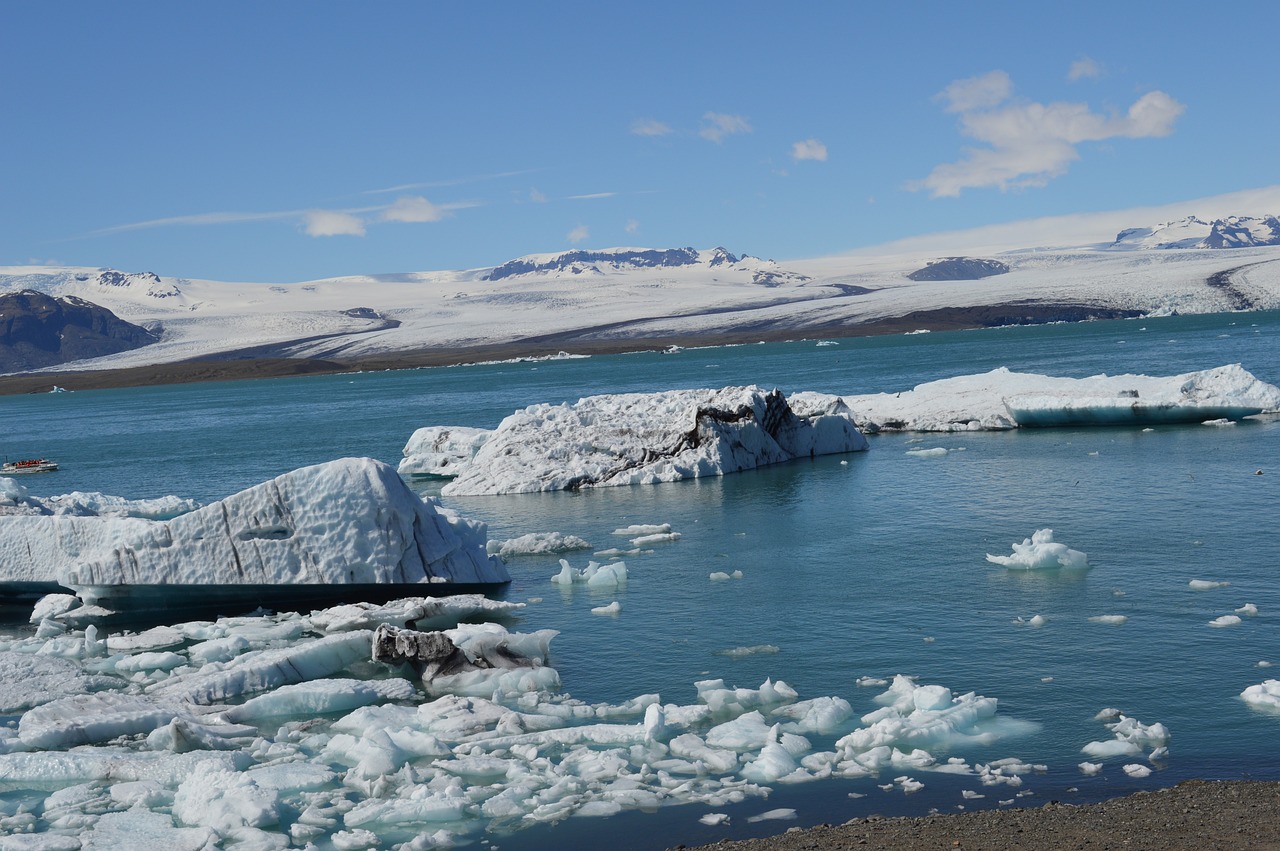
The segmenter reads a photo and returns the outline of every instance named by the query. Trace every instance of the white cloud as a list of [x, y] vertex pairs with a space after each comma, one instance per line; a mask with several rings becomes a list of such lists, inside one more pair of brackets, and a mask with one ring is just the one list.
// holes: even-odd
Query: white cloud
[[577, 244], [588, 238], [589, 234], [589, 230], [587, 226], [583, 225], [579, 225], [571, 230], [566, 237], [569, 242], [573, 244]]
[[1026, 101], [1006, 101], [1013, 90], [1006, 74], [998, 71], [984, 76], [955, 82], [939, 95], [948, 102], [948, 112], [960, 112], [960, 133], [989, 146], [966, 148], [960, 161], [938, 165], [926, 178], [907, 184], [910, 190], [928, 189], [933, 197], [956, 197], [965, 188], [995, 187], [1004, 190], [1046, 185], [1048, 181], [1065, 173], [1070, 164], [1079, 158], [1078, 144], [1120, 137], [1139, 138], [1167, 136], [1186, 107], [1162, 91], [1153, 91], [1142, 96], [1123, 114], [1106, 115], [1092, 111], [1087, 104], [1058, 102], [1048, 104]]
[[615, 192], [599, 192], [597, 193], [593, 193], [568, 196], [568, 200], [589, 200], [602, 199], [614, 197], [617, 193]]
[[364, 222], [358, 217], [346, 212], [321, 210], [306, 211], [303, 217], [305, 232], [311, 237], [321, 237], [345, 235], [354, 236], [364, 236], [366, 232]]
[[640, 228], [639, 222], [635, 219], [629, 219], [624, 226], [624, 230], [629, 234], [636, 234]]
[[1103, 68], [1100, 63], [1087, 56], [1082, 56], [1072, 63], [1068, 72], [1068, 80], [1073, 82], [1082, 79], [1091, 79], [1100, 77], [1103, 73]]
[[662, 122], [652, 119], [638, 119], [631, 125], [631, 133], [635, 135], [650, 137], [664, 136], [673, 132], [672, 128], [668, 125]]
[[827, 147], [819, 140], [811, 138], [806, 140], [793, 143], [791, 157], [797, 161], [808, 160], [824, 162], [828, 159]]
[[381, 213], [380, 220], [390, 222], [407, 222], [412, 223], [437, 222], [451, 215], [448, 209], [431, 203], [423, 196], [405, 196], [398, 199]]
[[981, 76], [954, 81], [935, 98], [947, 102], [946, 111], [963, 113], [975, 110], [992, 108], [1007, 99], [1013, 92], [1012, 82], [1007, 73], [1001, 70], [996, 70]]
[[746, 119], [742, 116], [711, 112], [706, 112], [703, 117], [705, 123], [699, 133], [702, 138], [719, 143], [726, 137], [730, 135], [750, 133], [753, 129]]
[[544, 193], [533, 187], [529, 192], [529, 200], [534, 203], [546, 203], [548, 199]]

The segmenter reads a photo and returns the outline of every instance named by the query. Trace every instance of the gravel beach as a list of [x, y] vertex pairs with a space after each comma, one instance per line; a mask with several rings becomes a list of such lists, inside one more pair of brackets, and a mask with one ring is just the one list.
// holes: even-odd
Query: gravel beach
[[1016, 849], [1085, 849], [1095, 851], [1110, 849], [1142, 849], [1148, 851], [1225, 851], [1237, 849], [1266, 849], [1280, 851], [1280, 782], [1192, 780], [1168, 789], [1136, 794], [1096, 804], [1079, 806], [1052, 802], [1037, 808], [990, 810], [912, 818], [859, 818], [838, 826], [793, 829], [775, 837], [736, 841], [722, 841], [702, 848], [718, 851], [833, 851], [847, 849], [969, 849], [973, 851], [1012, 851]]

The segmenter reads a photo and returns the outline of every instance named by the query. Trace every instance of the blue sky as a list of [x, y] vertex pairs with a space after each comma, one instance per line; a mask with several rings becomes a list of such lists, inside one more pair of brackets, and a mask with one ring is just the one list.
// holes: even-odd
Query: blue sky
[[1279, 183], [1280, 108], [1274, 66], [1277, 7], [1257, 3], [1241, 19], [1196, 3], [822, 3], [791, 9], [776, 3], [88, 3], [5, 3], [0, 12], [0, 265], [52, 262], [228, 280], [295, 281], [336, 275], [491, 266], [521, 254], [620, 245], [713, 247], [780, 260], [827, 255], [914, 235], [1042, 216], [1160, 204]]

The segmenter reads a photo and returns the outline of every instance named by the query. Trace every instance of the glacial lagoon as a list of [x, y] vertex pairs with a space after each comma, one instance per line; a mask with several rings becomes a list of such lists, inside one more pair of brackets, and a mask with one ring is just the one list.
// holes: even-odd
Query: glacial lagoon
[[[853, 716], [837, 730], [808, 736], [812, 752], [828, 751], [868, 713], [896, 675], [997, 700], [999, 724], [986, 736], [929, 748], [934, 758], [976, 766], [1013, 758], [1030, 767], [1017, 784], [983, 785], [978, 776], [895, 765], [868, 777], [765, 785], [772, 791], [718, 807], [692, 803], [488, 835], [474, 818], [458, 836], [508, 849], [584, 846], [605, 833], [616, 847], [643, 849], [753, 835], [862, 816], [1101, 799], [1192, 777], [1280, 779], [1280, 716], [1250, 707], [1239, 696], [1245, 688], [1276, 676], [1267, 664], [1280, 662], [1274, 521], [1280, 498], [1280, 420], [1268, 415], [1225, 427], [1194, 425], [875, 435], [869, 451], [798, 461], [721, 478], [570, 493], [445, 499], [446, 506], [488, 523], [490, 539], [501, 541], [537, 531], [581, 536], [593, 549], [508, 559], [512, 582], [500, 596], [526, 605], [506, 625], [512, 631], [558, 630], [548, 657], [566, 693], [588, 704], [621, 704], [657, 692], [664, 704], [696, 704], [698, 682], [716, 679], [749, 690], [781, 679], [803, 699], [831, 696], [849, 701]], [[1239, 362], [1265, 382], [1280, 383], [1280, 313], [1164, 318], [780, 344], [252, 382], [81, 392], [0, 399], [7, 452], [57, 458], [61, 471], [21, 482], [39, 496], [91, 490], [138, 499], [172, 494], [210, 501], [304, 465], [363, 455], [394, 464], [412, 430], [428, 424], [491, 427], [516, 408], [595, 394], [743, 384], [847, 394], [904, 391], [926, 381], [1000, 368], [1065, 376], [1130, 373], [1168, 375]], [[680, 536], [626, 556], [627, 583], [612, 588], [556, 584], [560, 557], [581, 570], [596, 551], [631, 546], [621, 527], [668, 523]], [[1108, 709], [1168, 729], [1167, 754], [1095, 759], [1082, 748], [1113, 737], [1098, 713]], [[1088, 568], [1011, 569], [988, 562], [1041, 529], [1088, 557]], [[39, 807], [42, 793], [10, 785], [0, 796], [0, 813]], [[15, 617], [3, 632], [27, 636], [25, 617]], [[385, 835], [403, 842], [417, 831], [409, 824]], [[422, 494], [438, 494], [439, 482], [415, 481]], [[725, 814], [728, 823], [700, 823], [711, 812]], [[1136, 763], [1151, 771], [1143, 778], [1124, 771]], [[1082, 773], [1081, 762], [1102, 763], [1098, 773]], [[1240, 610], [1239, 623], [1209, 625]]]

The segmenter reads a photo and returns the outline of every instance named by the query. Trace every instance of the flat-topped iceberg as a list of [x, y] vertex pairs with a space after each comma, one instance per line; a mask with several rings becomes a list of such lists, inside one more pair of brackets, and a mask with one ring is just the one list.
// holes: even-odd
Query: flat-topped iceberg
[[1139, 425], [1196, 422], [1219, 418], [1236, 419], [1280, 408], [1280, 388], [1259, 380], [1238, 364], [1166, 377], [1140, 375], [1098, 376], [1077, 379], [1013, 372], [1003, 367], [983, 374], [962, 376], [924, 383], [906, 392], [843, 396], [844, 402], [853, 409], [859, 427], [865, 430], [955, 431], [998, 430], [1032, 426], [1099, 425]]
[[306, 585], [450, 583], [502, 583], [510, 579], [501, 561], [486, 554], [486, 528], [413, 493], [392, 468], [376, 460], [350, 458], [299, 469], [164, 522], [130, 517], [27, 515], [0, 518], [0, 583], [56, 583], [73, 589], [126, 585]]
[[[571, 405], [533, 405], [506, 418], [459, 469], [454, 480], [442, 489], [444, 496], [522, 493], [665, 482], [731, 473], [801, 457], [864, 450], [868, 445], [853, 421], [852, 413], [837, 397], [806, 394], [802, 403], [790, 402], [779, 391], [750, 386], [586, 397]], [[401, 468], [422, 466], [412, 457], [407, 457]]]

